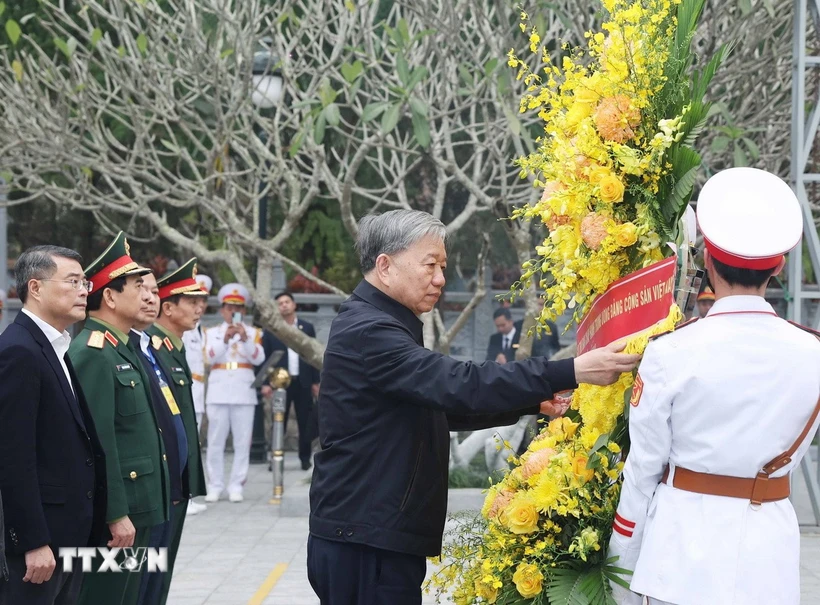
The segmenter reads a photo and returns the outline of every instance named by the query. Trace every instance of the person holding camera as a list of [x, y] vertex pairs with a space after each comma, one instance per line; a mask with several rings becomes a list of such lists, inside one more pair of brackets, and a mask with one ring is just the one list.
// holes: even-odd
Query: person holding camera
[[263, 361], [262, 331], [244, 322], [246, 307], [251, 302], [248, 290], [239, 283], [230, 283], [222, 287], [218, 294], [223, 322], [218, 326], [205, 330], [206, 364], [210, 365], [206, 397], [206, 411], [208, 418], [207, 452], [206, 461], [208, 480], [206, 502], [217, 502], [226, 488], [224, 480], [224, 450], [229, 431], [232, 435], [234, 452], [233, 464], [227, 487], [229, 501], [236, 503], [243, 501], [243, 487], [247, 477], [257, 394], [252, 385], [255, 377], [254, 367]]

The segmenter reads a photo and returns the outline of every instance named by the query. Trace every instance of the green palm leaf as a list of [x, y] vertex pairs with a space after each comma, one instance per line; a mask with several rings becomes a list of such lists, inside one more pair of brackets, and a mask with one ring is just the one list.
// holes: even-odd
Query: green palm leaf
[[614, 601], [611, 596], [604, 565], [600, 564], [588, 568], [577, 565], [568, 568], [560, 568], [552, 571], [549, 584], [546, 590], [550, 605], [613, 605]]

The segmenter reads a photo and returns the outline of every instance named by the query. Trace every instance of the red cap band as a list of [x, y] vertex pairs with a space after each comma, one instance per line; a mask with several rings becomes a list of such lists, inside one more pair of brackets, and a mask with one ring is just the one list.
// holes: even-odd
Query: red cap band
[[179, 294], [184, 294], [188, 292], [199, 292], [201, 289], [197, 281], [192, 278], [189, 278], [168, 284], [160, 288], [158, 293], [161, 301], [174, 295], [174, 291], [182, 288], [186, 291], [175, 292]]
[[750, 258], [737, 255], [724, 251], [717, 247], [704, 236], [704, 243], [711, 256], [717, 260], [729, 266], [737, 268], [746, 269], [763, 270], [774, 269], [785, 256], [782, 254], [761, 258]]
[[109, 284], [112, 280], [109, 276], [113, 273], [129, 264], [134, 263], [130, 256], [126, 255], [121, 257], [91, 277], [87, 278], [92, 284], [92, 293], [97, 291]]

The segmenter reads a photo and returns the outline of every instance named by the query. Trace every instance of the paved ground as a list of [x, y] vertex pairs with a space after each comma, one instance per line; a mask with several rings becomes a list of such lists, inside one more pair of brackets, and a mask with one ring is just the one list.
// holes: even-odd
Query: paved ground
[[[223, 501], [210, 505], [208, 511], [187, 520], [169, 600], [169, 605], [318, 605], [318, 601], [308, 584], [306, 571], [307, 513], [307, 473], [300, 470], [297, 458], [289, 456], [286, 460], [286, 498], [283, 505], [271, 505], [272, 479], [266, 465], [252, 465], [243, 503], [235, 504]], [[802, 541], [802, 604], [820, 604], [820, 534], [804, 533]], [[795, 481], [796, 507], [801, 522], [810, 522], [811, 512], [801, 481]], [[433, 599], [427, 598], [424, 605], [432, 605]]]

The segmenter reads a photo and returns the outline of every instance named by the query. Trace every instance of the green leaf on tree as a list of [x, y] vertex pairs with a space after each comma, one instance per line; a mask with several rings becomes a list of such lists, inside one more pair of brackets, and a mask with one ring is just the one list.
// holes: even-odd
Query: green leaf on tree
[[96, 47], [96, 46], [103, 37], [103, 31], [99, 28], [95, 28], [92, 33], [90, 38], [90, 42], [92, 47]]
[[316, 144], [322, 144], [325, 136], [327, 122], [326, 121], [324, 111], [318, 116], [314, 129], [314, 140]]
[[381, 129], [384, 134], [387, 134], [395, 128], [399, 120], [402, 106], [401, 102], [390, 105], [389, 107], [382, 116]]
[[20, 37], [22, 32], [20, 27], [18, 23], [13, 19], [9, 19], [5, 25], [5, 29], [8, 37], [12, 44], [16, 45]]
[[419, 83], [427, 77], [428, 71], [426, 67], [422, 66], [417, 66], [413, 71], [411, 75], [407, 84], [407, 88], [408, 92], [412, 91]]
[[364, 69], [362, 62], [357, 60], [353, 64], [345, 63], [342, 65], [341, 70], [343, 76], [348, 83], [353, 83], [355, 79], [361, 75]]
[[407, 21], [403, 18], [401, 18], [398, 23], [398, 30], [404, 42], [406, 43], [410, 41], [409, 29]]
[[429, 147], [431, 140], [429, 123], [425, 116], [413, 110], [412, 113], [412, 122], [414, 131], [414, 135], [418, 143], [425, 149]]
[[299, 151], [301, 147], [304, 142], [306, 135], [305, 128], [299, 130], [292, 140], [288, 152], [290, 157], [293, 158]]
[[362, 112], [361, 119], [364, 123], [371, 121], [380, 115], [389, 105], [385, 102], [377, 102], [365, 106]]
[[410, 97], [409, 102], [410, 106], [413, 112], [417, 113], [425, 118], [427, 115], [428, 107], [423, 101], [415, 97]]
[[54, 43], [57, 48], [64, 54], [67, 59], [71, 59], [71, 50], [66, 42], [58, 38], [54, 38]]
[[141, 33], [137, 36], [136, 41], [137, 47], [141, 54], [145, 54], [147, 50], [148, 44], [148, 40], [144, 33]]
[[323, 109], [323, 114], [328, 124], [334, 127], [338, 126], [340, 122], [340, 112], [339, 107], [336, 103], [332, 103]]
[[23, 77], [23, 67], [22, 63], [18, 60], [14, 60], [12, 63], [12, 68], [18, 81], [22, 81]]
[[397, 72], [400, 80], [406, 87], [410, 79], [409, 67], [406, 59], [403, 53], [399, 52], [396, 58], [396, 62]]

